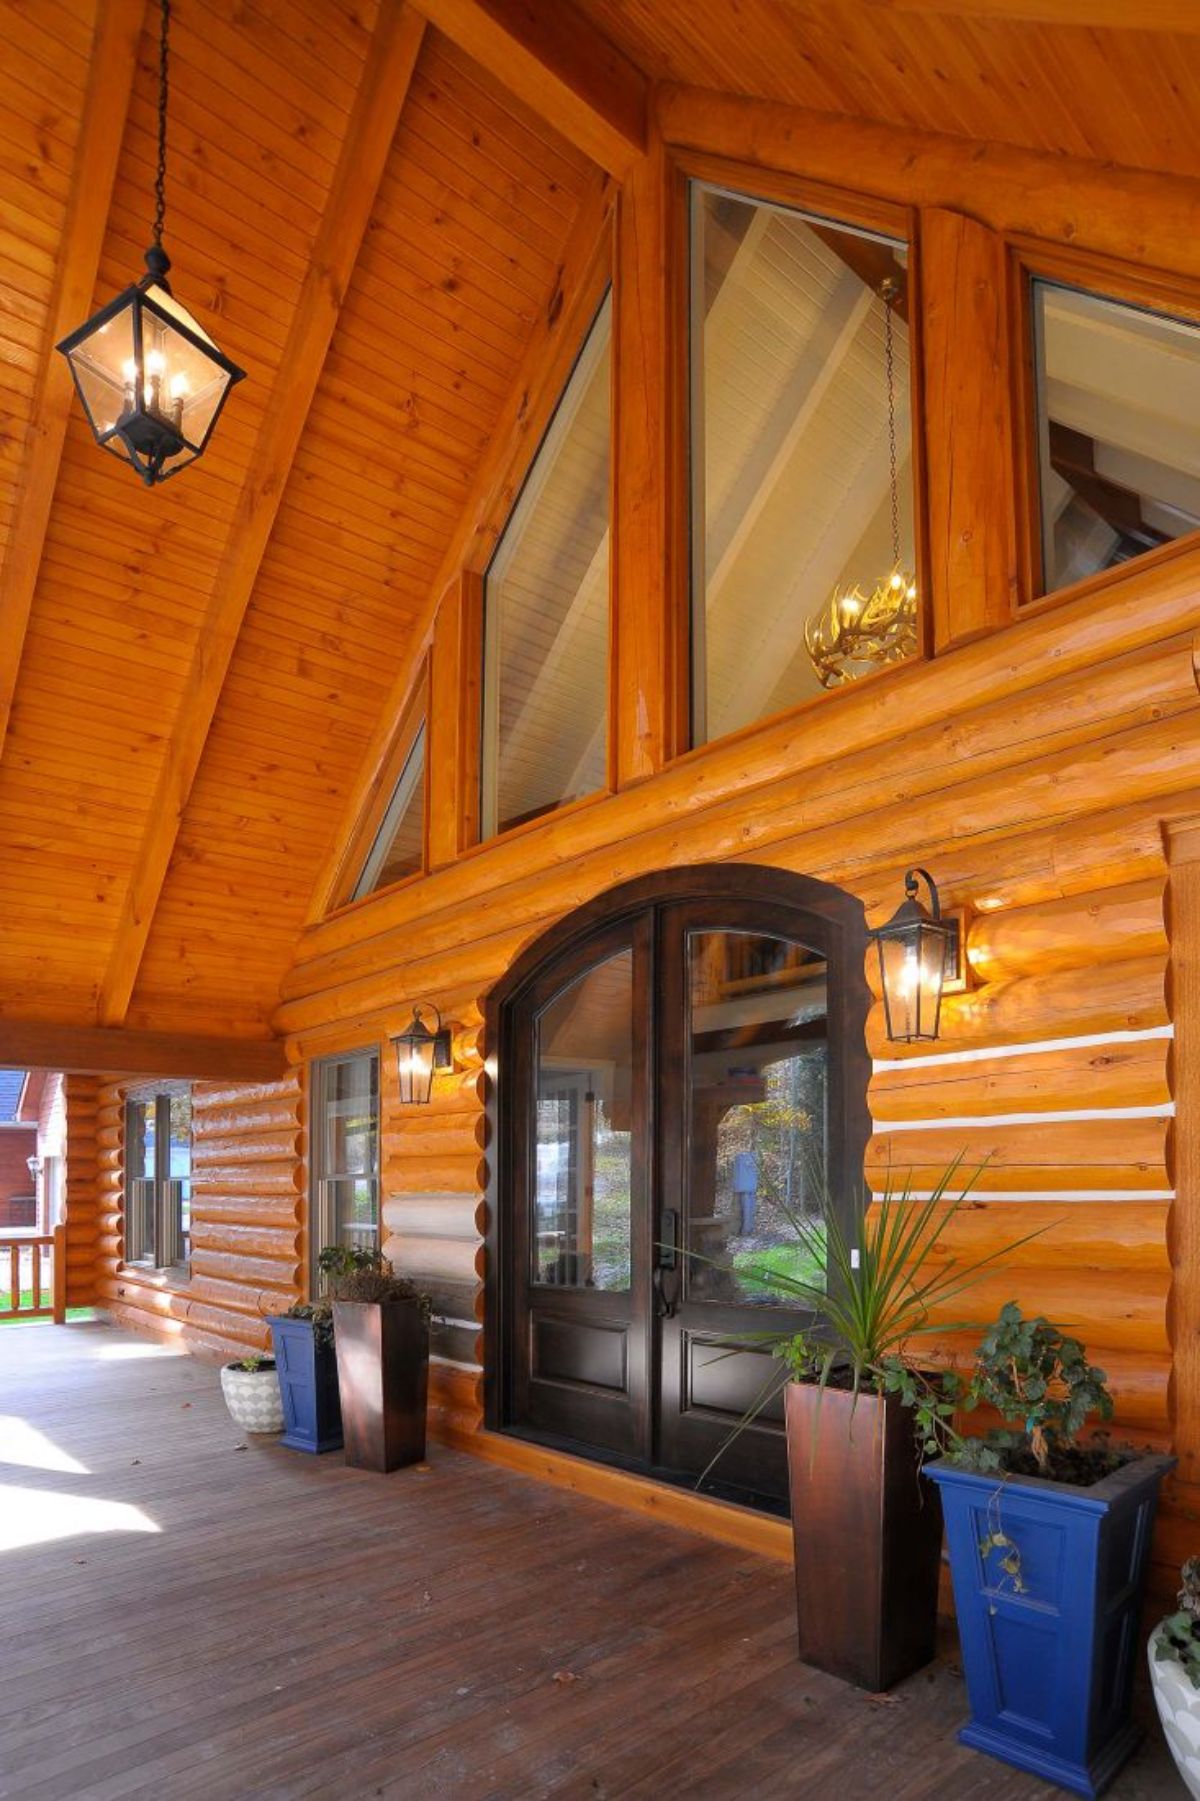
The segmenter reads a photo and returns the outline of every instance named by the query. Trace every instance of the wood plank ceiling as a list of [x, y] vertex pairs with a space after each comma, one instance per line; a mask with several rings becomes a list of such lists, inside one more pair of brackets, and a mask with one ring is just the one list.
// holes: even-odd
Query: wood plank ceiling
[[[201, 466], [179, 482], [147, 492], [98, 450], [72, 407], [0, 774], [0, 1009], [7, 1015], [251, 1034], [262, 1032], [352, 781], [533, 325], [553, 290], [558, 261], [593, 166], [434, 32], [427, 33], [373, 209], [182, 818], [129, 1007], [104, 1005], [124, 910], [158, 813], [171, 808], [162, 773], [195, 684], [197, 642], [253, 477], [252, 457], [297, 308], [378, 25], [374, 9], [319, 0], [207, 0], [175, 15], [168, 236], [177, 288], [249, 374]], [[87, 85], [94, 15], [89, 0], [41, 0], [37, 7], [0, 6], [0, 35], [20, 53], [6, 60], [0, 146], [23, 134], [0, 166], [9, 225], [2, 243], [8, 311], [1, 474], [10, 501], [29, 430]], [[156, 14], [149, 6], [96, 289], [97, 304], [140, 268], [152, 176]]]
[[[153, 492], [96, 449], [51, 348], [59, 332], [136, 275], [148, 233], [154, 146], [157, 4], [146, 0], [0, 0], [0, 1017], [262, 1036], [369, 743], [411, 653], [411, 641], [525, 350], [553, 294], [565, 241], [597, 174], [591, 158], [539, 118], [528, 10], [515, 0], [427, 0], [426, 13], [492, 63], [509, 52], [520, 99], [430, 25], [409, 77], [397, 0], [175, 0], [168, 237], [178, 292], [248, 371], [200, 468]], [[965, 0], [954, 18], [932, 0], [747, 0], [697, 9], [689, 0], [578, 0], [573, 22], [555, 9], [555, 53], [567, 56], [585, 18], [653, 78], [729, 88], [810, 107], [1196, 175], [1200, 36], [1061, 23], [1062, 0]], [[366, 168], [387, 107], [370, 85], [384, 58], [400, 123], [356, 229], [344, 224], [346, 172]], [[598, 127], [586, 94], [574, 138], [613, 167], [629, 152], [639, 98], [634, 77], [614, 128]], [[577, 85], [621, 86], [625, 64], [592, 44]], [[1154, 0], [1149, 25], [1187, 24], [1186, 6]], [[565, 125], [575, 123], [571, 86], [549, 83]], [[1081, 16], [1112, 22], [1113, 0], [1081, 0]]]

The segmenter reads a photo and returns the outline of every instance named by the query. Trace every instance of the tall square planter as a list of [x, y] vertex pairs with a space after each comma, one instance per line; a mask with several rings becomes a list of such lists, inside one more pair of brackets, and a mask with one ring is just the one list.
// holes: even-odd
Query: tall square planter
[[921, 1482], [913, 1415], [895, 1396], [858, 1395], [793, 1381], [784, 1388], [801, 1660], [873, 1692], [881, 1692], [933, 1659], [943, 1520], [935, 1492]]
[[383, 1473], [423, 1460], [425, 1454], [428, 1377], [429, 1328], [418, 1301], [359, 1302], [334, 1301], [333, 1309], [346, 1464]]
[[340, 1448], [343, 1442], [341, 1414], [335, 1354], [332, 1344], [318, 1345], [311, 1321], [287, 1316], [267, 1316], [271, 1331], [284, 1418], [283, 1446], [311, 1453], [320, 1453]]
[[[1134, 1460], [1090, 1488], [1035, 1478], [969, 1472], [939, 1461], [924, 1472], [941, 1490], [971, 1720], [959, 1731], [959, 1740], [1088, 1798], [1099, 1794], [1130, 1754], [1140, 1735], [1130, 1719], [1131, 1682], [1141, 1646], [1140, 1611], [1159, 1486], [1175, 1460], [1161, 1455]], [[998, 1529], [1016, 1550], [1020, 1588], [1000, 1566], [1011, 1547], [985, 1548]]]

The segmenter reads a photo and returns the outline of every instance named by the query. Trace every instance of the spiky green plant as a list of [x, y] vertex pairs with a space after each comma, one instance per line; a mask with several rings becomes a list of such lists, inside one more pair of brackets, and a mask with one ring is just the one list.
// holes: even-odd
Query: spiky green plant
[[824, 1286], [766, 1263], [739, 1265], [739, 1273], [813, 1316], [801, 1332], [761, 1332], [725, 1341], [724, 1350], [769, 1348], [783, 1366], [764, 1387], [718, 1454], [752, 1422], [789, 1379], [815, 1381], [823, 1391], [836, 1372], [853, 1393], [896, 1393], [914, 1412], [925, 1455], [933, 1454], [958, 1441], [952, 1418], [964, 1390], [953, 1370], [931, 1375], [913, 1343], [934, 1335], [977, 1329], [978, 1321], [947, 1319], [946, 1310], [985, 1275], [1039, 1232], [1032, 1232], [980, 1256], [963, 1258], [948, 1251], [944, 1239], [982, 1173], [982, 1164], [959, 1179], [965, 1157], [956, 1156], [924, 1199], [915, 1198], [911, 1172], [897, 1184], [890, 1178], [881, 1196], [863, 1207], [860, 1227], [851, 1233], [829, 1200], [819, 1169], [812, 1180], [824, 1203], [819, 1220], [782, 1207], [801, 1248], [825, 1267]]

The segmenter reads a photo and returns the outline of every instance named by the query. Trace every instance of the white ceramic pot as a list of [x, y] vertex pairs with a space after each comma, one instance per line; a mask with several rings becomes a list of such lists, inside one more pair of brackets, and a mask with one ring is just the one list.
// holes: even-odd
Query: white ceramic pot
[[273, 1362], [255, 1371], [244, 1370], [231, 1363], [221, 1369], [221, 1384], [226, 1405], [234, 1423], [246, 1432], [261, 1434], [280, 1433], [283, 1428], [283, 1411], [276, 1368]]
[[1165, 1738], [1183, 1782], [1194, 1801], [1200, 1801], [1200, 1693], [1175, 1660], [1158, 1660], [1155, 1654], [1156, 1628], [1149, 1641], [1148, 1653], [1152, 1687]]

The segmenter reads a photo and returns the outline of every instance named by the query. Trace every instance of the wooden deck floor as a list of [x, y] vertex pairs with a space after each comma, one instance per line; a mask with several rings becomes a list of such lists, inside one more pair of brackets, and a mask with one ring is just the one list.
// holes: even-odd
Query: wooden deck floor
[[[965, 1699], [952, 1656], [881, 1701], [797, 1664], [786, 1568], [433, 1447], [429, 1468], [381, 1478], [244, 1440], [224, 1415], [215, 1370], [101, 1325], [0, 1329], [0, 1796], [29, 1798], [270, 1797], [539, 1797], [803, 1797], [805, 1801], [1018, 1801], [1061, 1794], [955, 1745]], [[1110, 1792], [1115, 1801], [1165, 1801], [1184, 1792], [1154, 1737]]]

